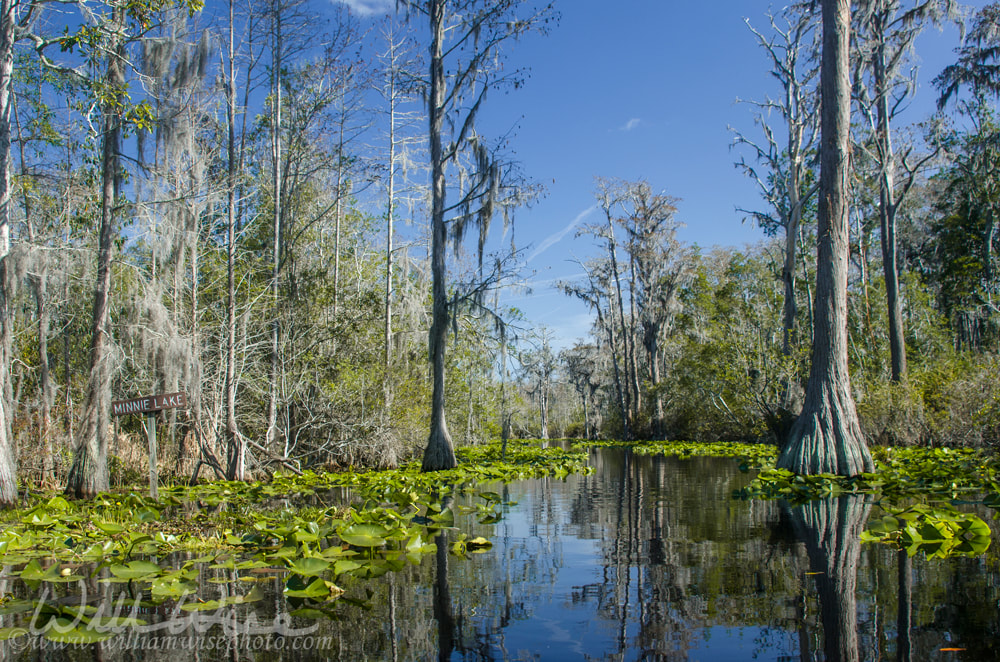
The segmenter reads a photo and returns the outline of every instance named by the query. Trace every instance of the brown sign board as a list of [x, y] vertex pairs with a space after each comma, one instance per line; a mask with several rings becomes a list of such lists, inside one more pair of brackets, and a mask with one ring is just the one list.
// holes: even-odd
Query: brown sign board
[[186, 392], [162, 394], [112, 402], [112, 416], [118, 416], [132, 414], [156, 412], [161, 410], [175, 408], [183, 408], [187, 407]]

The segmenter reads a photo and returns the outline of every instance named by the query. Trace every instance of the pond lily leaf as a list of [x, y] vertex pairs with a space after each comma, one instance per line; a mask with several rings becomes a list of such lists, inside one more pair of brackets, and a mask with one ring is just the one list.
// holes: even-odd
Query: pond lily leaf
[[42, 512], [33, 512], [22, 518], [21, 522], [26, 525], [37, 528], [47, 528], [55, 526], [58, 522], [57, 520], [52, 518], [48, 513]]
[[381, 525], [376, 523], [355, 523], [339, 529], [338, 534], [343, 541], [351, 545], [359, 547], [378, 547], [386, 544], [386, 537], [389, 533], [388, 529]]
[[160, 519], [160, 511], [150, 507], [143, 507], [133, 513], [132, 518], [135, 523], [140, 524], [156, 521]]
[[109, 567], [111, 574], [120, 579], [133, 580], [139, 580], [146, 579], [160, 575], [162, 571], [160, 567], [156, 564], [148, 561], [140, 560], [131, 561], [126, 564], [116, 564]]
[[363, 564], [358, 562], [346, 559], [336, 561], [334, 565], [334, 573], [339, 575], [345, 573], [361, 568]]
[[220, 599], [201, 602], [189, 602], [182, 605], [181, 609], [187, 612], [214, 611], [226, 606], [244, 604], [260, 601], [265, 596], [258, 587], [254, 586], [247, 595], [229, 597]]
[[35, 609], [36, 604], [33, 600], [17, 599], [12, 599], [0, 606], [0, 616], [5, 615], [10, 615], [28, 612]]
[[305, 576], [317, 576], [328, 570], [331, 564], [329, 561], [319, 558], [307, 557], [309, 558], [302, 558], [289, 561], [289, 570], [297, 574]]
[[71, 504], [63, 497], [58, 495], [51, 498], [46, 504], [45, 508], [48, 510], [67, 511], [72, 508]]
[[113, 522], [99, 521], [95, 521], [94, 524], [100, 530], [109, 535], [116, 535], [125, 531], [125, 527], [119, 524]]
[[59, 617], [49, 621], [42, 631], [44, 637], [53, 642], [79, 645], [97, 643], [114, 637], [115, 633], [108, 631], [99, 631], [91, 627], [82, 625], [78, 620], [63, 617]]
[[310, 584], [305, 584], [298, 575], [293, 575], [289, 580], [284, 590], [284, 594], [288, 597], [293, 598], [303, 598], [318, 601], [322, 601], [332, 597], [336, 597], [343, 593], [343, 589], [330, 582], [326, 581], [321, 578], [315, 578]]
[[199, 586], [196, 582], [172, 578], [160, 578], [153, 581], [151, 592], [153, 596], [168, 598], [177, 598], [197, 592]]
[[29, 630], [22, 627], [7, 627], [3, 628], [0, 628], [0, 640], [7, 640], [22, 636], [29, 634]]

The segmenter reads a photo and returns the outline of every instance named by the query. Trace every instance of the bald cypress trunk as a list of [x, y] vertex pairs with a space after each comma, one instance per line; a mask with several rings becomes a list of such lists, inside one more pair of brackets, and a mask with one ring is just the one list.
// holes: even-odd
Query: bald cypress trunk
[[[111, 263], [113, 254], [119, 171], [119, 157], [122, 127], [120, 113], [121, 91], [125, 83], [122, 64], [125, 60], [124, 45], [119, 37], [114, 37], [117, 42], [111, 49], [113, 55], [108, 58], [106, 80], [109, 89], [113, 91], [114, 99], [106, 102], [103, 111], [102, 180], [101, 222], [98, 249], [97, 278], [91, 323], [91, 338], [89, 364], [89, 373], [84, 402], [84, 413], [66, 489], [67, 494], [80, 498], [91, 498], [110, 488], [107, 459], [110, 416], [110, 371], [107, 360], [109, 301], [112, 283]], [[124, 23], [123, 9], [116, 9], [114, 21], [119, 26]]]
[[861, 430], [851, 390], [848, 366], [847, 311], [848, 225], [849, 145], [851, 93], [849, 74], [850, 5], [848, 0], [823, 0], [823, 49], [821, 71], [822, 111], [821, 163], [815, 320], [812, 362], [803, 410], [794, 425], [777, 462], [778, 467], [805, 474], [826, 473], [849, 475], [872, 471], [874, 466]]
[[429, 13], [432, 36], [430, 71], [429, 133], [432, 171], [432, 200], [431, 221], [432, 243], [431, 267], [432, 271], [432, 322], [429, 334], [429, 347], [432, 377], [432, 403], [430, 432], [422, 463], [423, 471], [433, 471], [454, 468], [457, 464], [452, 441], [445, 418], [445, 354], [449, 315], [446, 285], [446, 256], [447, 230], [445, 220], [445, 203], [446, 187], [442, 138], [446, 93], [443, 44], [444, 40], [445, 4], [442, 0], [430, 0]]

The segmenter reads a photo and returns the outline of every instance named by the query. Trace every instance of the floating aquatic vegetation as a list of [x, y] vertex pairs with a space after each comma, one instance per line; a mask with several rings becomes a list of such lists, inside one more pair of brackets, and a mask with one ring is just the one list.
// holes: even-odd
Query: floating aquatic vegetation
[[[422, 557], [437, 550], [432, 538], [455, 525], [455, 509], [471, 513], [484, 525], [500, 520], [504, 498], [480, 485], [540, 476], [564, 477], [572, 473], [590, 472], [585, 452], [541, 448], [537, 443], [511, 442], [502, 461], [499, 445], [458, 450], [463, 464], [450, 472], [420, 473], [418, 463], [394, 471], [283, 475], [267, 483], [216, 482], [192, 487], [175, 486], [161, 490], [160, 500], [132, 492], [105, 494], [89, 502], [71, 502], [61, 496], [36, 495], [28, 508], [7, 512], [0, 533], [0, 563], [37, 595], [45, 586], [68, 585], [97, 577], [100, 583], [125, 585], [129, 595], [140, 596], [143, 605], [172, 604], [187, 612], [215, 611], [258, 601], [261, 594], [253, 590], [208, 601], [199, 598], [199, 567], [229, 571], [228, 583], [253, 580], [256, 572], [282, 577], [285, 595], [294, 616], [332, 616], [332, 606], [341, 600], [364, 606], [365, 599], [346, 596], [339, 583], [342, 576], [363, 581], [421, 562]], [[85, 611], [70, 613], [42, 598], [5, 604], [3, 613], [33, 613], [30, 623], [0, 631], [0, 639], [33, 634], [69, 644], [103, 641], [139, 620], [96, 621]], [[449, 550], [459, 558], [490, 549], [491, 543], [486, 538], [459, 532]], [[454, 502], [456, 494], [472, 495], [470, 507]], [[202, 556], [180, 560], [193, 552]]]
[[888, 508], [886, 516], [869, 520], [867, 529], [861, 535], [862, 541], [890, 544], [906, 551], [907, 555], [912, 557], [921, 552], [932, 558], [943, 558], [951, 556], [977, 556], [987, 552], [991, 539], [990, 527], [975, 514], [961, 512], [948, 505], [927, 506], [921, 503], [904, 508]]
[[778, 451], [776, 445], [763, 443], [725, 442], [715, 442], [709, 443], [674, 441], [652, 441], [618, 442], [602, 441], [598, 442], [578, 442], [578, 446], [622, 446], [630, 448], [638, 455], [663, 455], [674, 456], [684, 459], [696, 456], [729, 457], [741, 459], [740, 469], [745, 471], [751, 468], [773, 465], [777, 457]]

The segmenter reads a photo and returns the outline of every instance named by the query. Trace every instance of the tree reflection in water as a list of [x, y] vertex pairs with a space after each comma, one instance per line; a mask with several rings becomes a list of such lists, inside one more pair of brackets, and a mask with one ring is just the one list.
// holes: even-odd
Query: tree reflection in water
[[859, 660], [857, 589], [857, 568], [861, 548], [860, 535], [868, 518], [871, 505], [863, 495], [849, 495], [832, 499], [816, 500], [790, 508], [789, 516], [798, 537], [804, 543], [819, 596], [826, 658], [827, 662], [855, 662]]
[[436, 552], [436, 573], [434, 589], [434, 617], [438, 623], [438, 630], [439, 660], [444, 661], [450, 660], [455, 647], [455, 620], [452, 608], [448, 574], [448, 538], [446, 530], [442, 530], [435, 538]]

